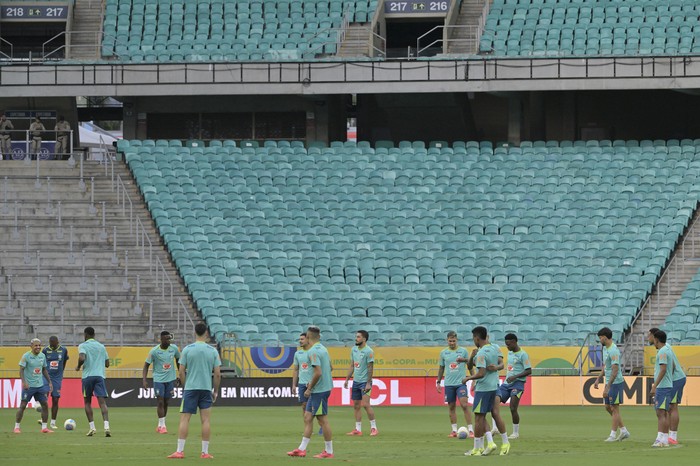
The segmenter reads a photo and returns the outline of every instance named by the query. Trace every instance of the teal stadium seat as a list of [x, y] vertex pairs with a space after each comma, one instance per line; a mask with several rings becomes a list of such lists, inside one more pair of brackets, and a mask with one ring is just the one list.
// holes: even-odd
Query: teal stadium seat
[[282, 0], [261, 2], [256, 0], [179, 2], [168, 0], [154, 0], [145, 4], [135, 0], [106, 0], [103, 24], [102, 54], [104, 58], [116, 58], [122, 61], [145, 62], [224, 61], [270, 60], [277, 61], [307, 59], [317, 59], [325, 55], [336, 55], [337, 39], [345, 11], [349, 14], [351, 22], [368, 23], [374, 16], [377, 5], [376, 1], [356, 0], [332, 0], [297, 2]]
[[[387, 345], [437, 344], [447, 329], [484, 323], [497, 338], [514, 329], [527, 344], [576, 345], [603, 323], [619, 334], [627, 328], [651, 290], [700, 199], [700, 145], [692, 141], [531, 141], [514, 148], [466, 140], [447, 145], [408, 141], [367, 144], [308, 144], [268, 141], [239, 148], [230, 140], [207, 147], [186, 143], [181, 147], [171, 141], [119, 141], [163, 239], [200, 312], [218, 332], [235, 331], [246, 344], [287, 343], [287, 335], [277, 327], [321, 322], [335, 344], [348, 344], [359, 324], [382, 334]], [[696, 310], [700, 292], [700, 277], [695, 277], [665, 322], [676, 342], [687, 342], [700, 331]], [[576, 175], [585, 161], [586, 177]]]

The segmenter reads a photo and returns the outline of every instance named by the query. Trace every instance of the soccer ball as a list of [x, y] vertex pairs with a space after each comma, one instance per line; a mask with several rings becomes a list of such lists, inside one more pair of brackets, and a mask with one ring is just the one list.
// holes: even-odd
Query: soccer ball
[[468, 430], [466, 427], [462, 426], [457, 430], [457, 434], [459, 439], [466, 439], [468, 436]]
[[72, 419], [67, 419], [64, 423], [64, 428], [69, 431], [72, 431], [76, 429], [76, 421]]

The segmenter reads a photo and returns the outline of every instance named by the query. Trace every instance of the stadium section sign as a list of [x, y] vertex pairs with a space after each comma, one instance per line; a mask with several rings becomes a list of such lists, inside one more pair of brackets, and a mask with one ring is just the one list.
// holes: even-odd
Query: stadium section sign
[[68, 19], [69, 7], [68, 3], [59, 3], [53, 2], [49, 3], [33, 2], [26, 2], [4, 3], [0, 6], [0, 20], [5, 22], [10, 21], [24, 22], [49, 21], [65, 21]]
[[451, 0], [406, 1], [400, 0], [386, 0], [384, 11], [387, 17], [406, 15], [417, 15], [432, 16], [436, 15], [443, 16], [447, 14], [451, 4]]

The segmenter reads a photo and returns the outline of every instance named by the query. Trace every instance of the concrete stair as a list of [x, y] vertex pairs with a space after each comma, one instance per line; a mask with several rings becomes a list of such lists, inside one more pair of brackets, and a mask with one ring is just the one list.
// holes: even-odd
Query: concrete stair
[[638, 372], [642, 370], [644, 364], [643, 353], [648, 330], [653, 327], [661, 327], [678, 300], [700, 268], [700, 217], [700, 209], [696, 209], [689, 228], [676, 249], [665, 271], [662, 275], [650, 297], [644, 305], [629, 334], [626, 338], [626, 348], [625, 364]]
[[[112, 181], [112, 169], [96, 162], [85, 162], [84, 167], [85, 191], [81, 190], [78, 166], [71, 168], [66, 161], [40, 161], [38, 185], [35, 162], [27, 166], [24, 161], [3, 161], [0, 179], [0, 232], [4, 240], [0, 248], [0, 344], [25, 344], [29, 337], [37, 335], [44, 339], [50, 334], [57, 334], [70, 344], [75, 337], [74, 332], [88, 325], [94, 326], [108, 343], [127, 345], [151, 344], [153, 334], [165, 329], [180, 332], [196, 316], [191, 300], [166, 250], [130, 173], [123, 162], [114, 162], [114, 179], [121, 178], [119, 197]], [[140, 219], [142, 227], [136, 236], [135, 217]], [[58, 201], [61, 205], [61, 230], [58, 223]], [[127, 196], [132, 202], [119, 202]], [[51, 201], [49, 205], [49, 183], [51, 188]], [[148, 315], [152, 301], [153, 315]], [[116, 254], [114, 244], [116, 231]]]
[[343, 40], [338, 51], [337, 56], [342, 57], [366, 57], [370, 56], [369, 51], [369, 47], [371, 32], [370, 24], [360, 23], [353, 23], [348, 26]]
[[73, 20], [71, 25], [70, 44], [66, 58], [73, 59], [81, 59], [92, 60], [100, 58], [101, 37], [102, 23], [104, 4], [102, 0], [75, 0], [73, 8]]
[[455, 22], [456, 28], [450, 28], [450, 38], [447, 49], [447, 54], [464, 55], [476, 54], [478, 51], [478, 38], [477, 31], [479, 27], [479, 23], [485, 4], [492, 0], [465, 0], [461, 3], [459, 14]]

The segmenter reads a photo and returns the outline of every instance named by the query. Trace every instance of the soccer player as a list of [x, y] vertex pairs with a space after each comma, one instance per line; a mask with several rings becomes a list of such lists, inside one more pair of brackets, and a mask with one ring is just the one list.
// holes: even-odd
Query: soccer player
[[667, 337], [665, 332], [658, 330], [654, 334], [654, 345], [658, 350], [655, 363], [654, 378], [650, 393], [654, 397], [658, 428], [657, 437], [652, 447], [669, 447], [669, 416], [670, 404], [673, 393], [672, 369], [668, 366], [673, 364], [673, 355], [670, 349], [666, 344]]
[[106, 402], [108, 396], [105, 381], [106, 376], [105, 369], [109, 367], [110, 363], [109, 357], [106, 349], [104, 345], [95, 340], [95, 329], [87, 326], [84, 330], [84, 335], [85, 341], [79, 345], [79, 359], [76, 371], [83, 369], [82, 376], [82, 386], [84, 401], [84, 407], [87, 419], [89, 423], [89, 432], [85, 435], [90, 437], [96, 434], [96, 431], [91, 403], [93, 394], [97, 399], [103, 419], [105, 434], [106, 437], [111, 437], [108, 409]]
[[[621, 441], [630, 437], [630, 434], [624, 425], [620, 412], [620, 406], [623, 402], [623, 393], [624, 381], [620, 367], [620, 352], [617, 346], [612, 339], [612, 333], [611, 329], [607, 327], [602, 327], [597, 334], [599, 340], [603, 347], [603, 355], [604, 371], [599, 375], [594, 384], [594, 389], [598, 389], [599, 382], [605, 377], [605, 387], [603, 393], [605, 408], [612, 418], [612, 426], [610, 436], [604, 441], [608, 442]], [[620, 432], [618, 437], [617, 431], [619, 427]]]
[[[678, 405], [682, 402], [683, 390], [686, 383], [686, 375], [683, 370], [676, 355], [671, 346], [667, 344], [666, 346], [670, 349], [673, 356], [673, 373], [672, 377], [673, 385], [673, 393], [670, 404], [669, 417], [669, 445], [674, 445], [678, 444], [677, 436], [680, 418], [679, 418]], [[660, 329], [653, 328], [649, 330], [648, 339], [650, 344], [654, 344], [654, 333]]]
[[302, 418], [305, 415], [308, 399], [305, 395], [306, 388], [308, 383], [311, 379], [312, 375], [311, 367], [309, 363], [308, 351], [309, 347], [306, 333], [301, 333], [299, 337], [299, 347], [295, 353], [293, 367], [292, 393], [297, 393], [299, 402], [302, 409]]
[[[497, 412], [493, 412], [493, 408], [499, 383], [498, 370], [500, 352], [498, 348], [488, 342], [487, 328], [478, 325], [472, 330], [473, 340], [478, 349], [476, 356], [475, 366], [478, 372], [463, 379], [464, 384], [471, 380], [475, 382], [475, 393], [473, 405], [475, 421], [474, 448], [464, 454], [468, 456], [487, 456], [498, 447], [492, 440], [484, 446], [484, 437], [487, 430], [486, 416], [490, 411], [498, 424], [504, 425]], [[500, 455], [507, 455], [511, 447], [504, 427], [501, 435], [503, 443], [501, 448]]]
[[[199, 323], [195, 325], [195, 333], [196, 341], [183, 349], [179, 363], [179, 377], [184, 387], [184, 392], [180, 412], [180, 418], [176, 451], [167, 458], [180, 459], [184, 458], [184, 449], [191, 417], [199, 407], [201, 420], [202, 450], [200, 459], [214, 459], [213, 455], [209, 454], [208, 450], [211, 433], [210, 423], [211, 407], [216, 400], [220, 389], [221, 375], [220, 371], [221, 361], [217, 350], [208, 344], [209, 335], [206, 324]], [[212, 385], [212, 372], [213, 374], [213, 388]]]
[[355, 420], [355, 429], [347, 434], [351, 436], [362, 436], [362, 413], [361, 408], [364, 408], [369, 418], [371, 427], [370, 436], [375, 436], [379, 433], [376, 426], [376, 420], [374, 411], [371, 405], [370, 398], [372, 386], [373, 368], [374, 361], [373, 350], [367, 344], [369, 337], [369, 333], [364, 330], [359, 330], [356, 334], [355, 347], [352, 348], [351, 355], [351, 364], [343, 387], [347, 390], [350, 377], [353, 377], [353, 381], [351, 398], [353, 401]]
[[[46, 358], [48, 372], [52, 383], [51, 398], [51, 414], [50, 429], [57, 429], [56, 422], [59, 406], [63, 376], [66, 365], [69, 358], [67, 348], [61, 346], [57, 336], [50, 336], [49, 341], [49, 346], [45, 347], [42, 351]], [[47, 385], [43, 386], [48, 389]]]
[[458, 346], [457, 332], [452, 331], [447, 332], [447, 339], [448, 347], [442, 350], [439, 357], [439, 364], [438, 373], [436, 381], [436, 389], [439, 394], [442, 390], [441, 383], [444, 374], [445, 401], [448, 405], [449, 418], [451, 423], [451, 432], [448, 437], [457, 437], [457, 427], [456, 403], [458, 400], [467, 424], [468, 433], [469, 437], [473, 437], [474, 433], [468, 401], [468, 390], [462, 381], [467, 372], [466, 365], [469, 359], [469, 352], [464, 348]]
[[[510, 411], [512, 416], [513, 428], [513, 432], [508, 439], [519, 439], [519, 430], [520, 418], [518, 410], [520, 400], [525, 389], [526, 378], [531, 375], [532, 371], [528, 354], [519, 346], [517, 334], [509, 333], [505, 337], [505, 344], [508, 350], [506, 379], [504, 383], [499, 386], [496, 396], [496, 407], [501, 403], [507, 403], [510, 399]], [[492, 433], [499, 430], [494, 419], [494, 429]]]
[[19, 364], [20, 368], [19, 372], [23, 390], [22, 397], [19, 408], [16, 414], [16, 420], [14, 430], [15, 435], [21, 433], [20, 424], [23, 417], [24, 411], [29, 401], [33, 398], [40, 403], [42, 420], [41, 425], [41, 433], [54, 433], [47, 427], [48, 413], [48, 407], [46, 393], [44, 387], [43, 378], [48, 382], [49, 391], [53, 390], [52, 383], [47, 369], [46, 358], [41, 349], [41, 341], [37, 338], [33, 338], [30, 343], [31, 350], [25, 353], [20, 360]]
[[177, 375], [176, 366], [179, 370], [179, 364], [180, 352], [176, 345], [171, 344], [172, 338], [172, 334], [167, 331], [162, 331], [160, 337], [160, 344], [151, 349], [145, 361], [143, 369], [143, 386], [144, 390], [148, 390], [147, 374], [150, 365], [153, 364], [153, 385], [157, 401], [158, 426], [156, 432], [162, 434], [167, 434], [166, 419], [168, 408], [168, 401], [172, 398], [174, 386], [180, 386], [180, 381]]
[[313, 420], [315, 416], [322, 429], [325, 445], [324, 451], [313, 457], [322, 459], [334, 457], [331, 426], [327, 419], [328, 409], [328, 400], [333, 386], [330, 359], [327, 349], [320, 342], [320, 329], [314, 325], [307, 329], [307, 339], [310, 346], [308, 353], [310, 364], [313, 369], [313, 375], [307, 386], [305, 394], [308, 399], [304, 420], [304, 431], [301, 443], [299, 447], [287, 453], [288, 456], [299, 457], [305, 457], [307, 447], [309, 443], [313, 428]]

